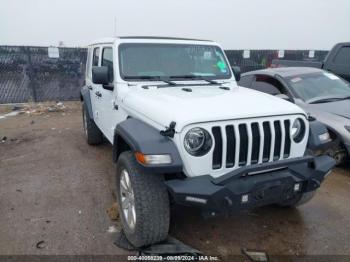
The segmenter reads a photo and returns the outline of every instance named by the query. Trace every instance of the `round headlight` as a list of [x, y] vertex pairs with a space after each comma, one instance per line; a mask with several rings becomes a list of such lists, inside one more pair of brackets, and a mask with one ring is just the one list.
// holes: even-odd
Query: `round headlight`
[[184, 140], [184, 144], [186, 151], [190, 154], [194, 156], [202, 156], [209, 152], [212, 146], [212, 140], [210, 135], [209, 132], [202, 128], [193, 128], [189, 130], [185, 136]]
[[294, 120], [291, 131], [291, 136], [292, 134], [293, 139], [295, 142], [299, 142], [304, 138], [305, 132], [305, 125], [304, 121], [303, 121], [299, 118], [298, 118]]

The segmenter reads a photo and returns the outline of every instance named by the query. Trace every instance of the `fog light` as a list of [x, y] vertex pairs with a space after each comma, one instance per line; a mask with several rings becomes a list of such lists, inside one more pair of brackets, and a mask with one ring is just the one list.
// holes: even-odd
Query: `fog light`
[[327, 142], [331, 140], [330, 135], [328, 132], [325, 133], [318, 136], [320, 141], [323, 143]]
[[207, 200], [205, 199], [194, 197], [190, 196], [186, 196], [186, 201], [199, 203], [204, 204], [208, 203], [207, 202]]
[[150, 165], [165, 164], [170, 164], [172, 161], [171, 156], [166, 154], [164, 155], [146, 155], [142, 153], [138, 152], [136, 152], [135, 155], [136, 158], [139, 163], [146, 165]]
[[326, 178], [327, 177], [332, 173], [332, 170], [329, 170], [324, 177]]
[[298, 183], [294, 185], [294, 191], [296, 192], [300, 190], [300, 184]]
[[241, 202], [243, 203], [247, 203], [249, 199], [249, 198], [248, 194], [244, 194], [246, 195], [242, 195]]

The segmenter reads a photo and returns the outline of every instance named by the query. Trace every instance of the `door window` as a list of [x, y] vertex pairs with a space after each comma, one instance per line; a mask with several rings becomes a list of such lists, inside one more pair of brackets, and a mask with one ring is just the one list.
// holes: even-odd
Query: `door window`
[[250, 88], [253, 76], [254, 75], [247, 75], [249, 76], [245, 76], [241, 77], [241, 78], [238, 84], [243, 87]]
[[93, 53], [92, 66], [98, 66], [99, 58], [100, 49], [101, 48], [97, 47], [95, 48], [94, 49]]
[[92, 50], [90, 47], [88, 50], [87, 58], [86, 69], [86, 73], [87, 77], [91, 79], [91, 66], [92, 60], [91, 62], [92, 54]]
[[334, 61], [335, 64], [349, 64], [350, 62], [350, 46], [345, 46], [340, 49], [335, 58]]
[[252, 83], [251, 88], [258, 91], [273, 95], [281, 94], [282, 87], [279, 81], [271, 77], [262, 75], [258, 75], [254, 81]]
[[108, 68], [108, 75], [109, 83], [112, 83], [114, 78], [113, 69], [113, 51], [111, 47], [105, 47], [107, 48], [103, 48], [102, 56], [102, 60], [101, 65], [103, 66], [107, 66]]

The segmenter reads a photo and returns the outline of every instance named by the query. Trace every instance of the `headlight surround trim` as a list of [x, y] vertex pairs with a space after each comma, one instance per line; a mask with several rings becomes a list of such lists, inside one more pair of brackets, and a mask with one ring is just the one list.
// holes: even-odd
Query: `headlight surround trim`
[[[291, 129], [291, 134], [294, 142], [298, 143], [302, 141], [305, 136], [306, 130], [306, 126], [304, 121], [300, 118], [296, 118], [293, 123]], [[294, 133], [293, 130], [293, 129], [295, 129]]]

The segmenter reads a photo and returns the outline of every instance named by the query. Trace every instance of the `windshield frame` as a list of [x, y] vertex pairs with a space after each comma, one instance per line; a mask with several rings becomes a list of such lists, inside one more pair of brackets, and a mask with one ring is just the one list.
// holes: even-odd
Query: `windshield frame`
[[[158, 46], [195, 46], [210, 47], [214, 47], [219, 49], [226, 64], [228, 69], [228, 74], [225, 76], [217, 76], [219, 75], [211, 76], [205, 76], [206, 79], [213, 80], [223, 80], [232, 79], [233, 76], [231, 66], [224, 51], [219, 45], [213, 44], [208, 44], [186, 43], [160, 43], [156, 42], [152, 43], [146, 42], [125, 42], [118, 45], [118, 57], [119, 75], [122, 80], [129, 82], [160, 82], [163, 80], [155, 79], [128, 79], [128, 76], [123, 74], [122, 69], [121, 53], [124, 46], [139, 46], [144, 45], [151, 46], [149, 45]], [[196, 79], [195, 74], [193, 79], [185, 78], [178, 78], [174, 79], [167, 76], [164, 76], [165, 79], [171, 79], [171, 81], [199, 81], [202, 79]]]
[[324, 70], [320, 70], [320, 72], [307, 73], [294, 75], [292, 76], [284, 77], [284, 80], [291, 90], [295, 95], [295, 96], [299, 98], [306, 103], [308, 103], [313, 102], [316, 98], [316, 100], [321, 99], [330, 99], [335, 98], [333, 99], [340, 98], [342, 97], [328, 96], [322, 96], [312, 98], [307, 100], [302, 97], [298, 91], [291, 83], [291, 79], [304, 76], [317, 74], [324, 75], [325, 73], [327, 74], [331, 74], [335, 76], [340, 80], [346, 85], [350, 88], [350, 83], [343, 78], [330, 72]]

